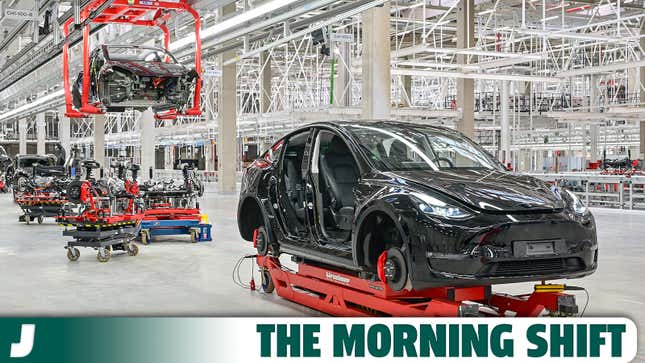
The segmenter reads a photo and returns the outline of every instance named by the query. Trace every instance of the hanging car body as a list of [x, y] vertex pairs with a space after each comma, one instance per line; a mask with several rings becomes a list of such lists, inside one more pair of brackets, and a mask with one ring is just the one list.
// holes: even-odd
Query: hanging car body
[[[90, 88], [89, 103], [93, 104], [107, 112], [121, 112], [127, 108], [134, 108], [142, 111], [152, 106], [154, 113], [172, 110], [183, 112], [192, 106], [194, 91], [200, 76], [193, 69], [189, 69], [178, 62], [172, 54], [161, 48], [142, 46], [131, 46], [103, 45], [93, 50], [90, 56]], [[80, 109], [82, 101], [82, 87], [83, 73], [81, 72], [71, 88], [74, 108]]]

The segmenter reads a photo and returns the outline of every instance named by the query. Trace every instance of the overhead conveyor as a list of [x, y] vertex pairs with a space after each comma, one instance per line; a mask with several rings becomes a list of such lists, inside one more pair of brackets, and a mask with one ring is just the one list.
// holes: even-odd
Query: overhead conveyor
[[[93, 0], [78, 10], [78, 18], [73, 16], [67, 19], [63, 25], [63, 34], [67, 38], [70, 33], [70, 27], [77, 26], [82, 27], [82, 67], [83, 71], [81, 99], [81, 107], [76, 110], [73, 106], [73, 99], [69, 77], [69, 45], [67, 41], [64, 43], [62, 52], [63, 60], [63, 79], [65, 96], [66, 116], [73, 118], [80, 118], [95, 114], [101, 114], [105, 111], [97, 104], [90, 103], [89, 98], [91, 82], [90, 75], [90, 24], [125, 24], [137, 26], [156, 27], [164, 33], [164, 47], [168, 51], [170, 43], [170, 35], [166, 22], [174, 13], [187, 12], [193, 16], [195, 23], [195, 70], [200, 75], [195, 86], [192, 107], [186, 110], [184, 116], [201, 116], [200, 98], [201, 90], [201, 40], [200, 33], [201, 23], [199, 14], [186, 0], [172, 1], [124, 0]], [[161, 118], [175, 117], [178, 113], [172, 112], [157, 116]]]

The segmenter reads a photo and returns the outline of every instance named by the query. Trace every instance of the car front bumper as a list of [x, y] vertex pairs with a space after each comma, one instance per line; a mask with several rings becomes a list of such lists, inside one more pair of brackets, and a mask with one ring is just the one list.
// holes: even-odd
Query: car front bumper
[[[469, 286], [584, 277], [596, 271], [598, 260], [598, 247], [593, 217], [589, 214], [583, 221], [564, 212], [532, 220], [530, 216], [524, 216], [522, 221], [499, 223], [477, 228], [471, 224], [457, 228], [425, 228], [425, 234], [422, 239], [426, 243], [411, 243], [410, 264], [411, 282], [414, 289], [420, 289], [441, 286]], [[535, 246], [540, 247], [536, 250], [528, 251]]]

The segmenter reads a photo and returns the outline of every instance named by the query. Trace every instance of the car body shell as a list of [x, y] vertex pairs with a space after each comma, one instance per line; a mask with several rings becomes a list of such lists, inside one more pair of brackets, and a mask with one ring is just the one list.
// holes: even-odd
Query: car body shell
[[[243, 177], [238, 209], [238, 225], [243, 239], [252, 240], [252, 229], [262, 224], [267, 231], [272, 243], [276, 243], [281, 251], [295, 255], [305, 260], [374, 275], [374, 268], [369, 265], [365, 236], [375, 227], [373, 215], [387, 216], [401, 237], [401, 249], [407, 261], [412, 288], [417, 289], [440, 286], [464, 286], [583, 277], [594, 272], [597, 265], [597, 242], [594, 218], [589, 212], [578, 214], [572, 210], [570, 196], [534, 178], [513, 174], [500, 168], [496, 170], [449, 170], [404, 172], [380, 171], [372, 164], [343, 122], [328, 122], [310, 125], [287, 135], [246, 169]], [[352, 195], [355, 204], [349, 240], [340, 243], [327, 236], [316, 221], [315, 212], [306, 208], [307, 225], [303, 233], [293, 233], [289, 225], [295, 222], [284, 210], [280, 201], [280, 159], [278, 155], [283, 143], [304, 130], [310, 132], [302, 167], [306, 195], [311, 184], [310, 162], [315, 134], [321, 130], [333, 132], [344, 140], [354, 157], [360, 175]], [[462, 220], [451, 220], [430, 215], [420, 211], [419, 200], [425, 195], [435, 196], [468, 210], [473, 216]], [[411, 124], [383, 122], [371, 124], [377, 127], [416, 127]], [[535, 254], [528, 250], [542, 245], [551, 246], [548, 253]], [[436, 132], [452, 133], [456, 131], [435, 127]]]
[[[183, 111], [192, 105], [195, 83], [201, 81], [198, 73], [180, 64], [168, 53], [167, 58], [173, 62], [162, 60], [155, 61], [114, 59], [110, 58], [109, 48], [121, 48], [146, 49], [152, 51], [164, 52], [164, 50], [152, 47], [122, 46], [112, 46], [102, 45], [90, 53], [90, 67], [91, 71], [90, 86], [90, 102], [101, 107], [107, 111], [113, 111], [117, 112], [129, 108], [144, 110], [151, 107], [156, 111], [164, 111], [172, 109]], [[81, 108], [81, 92], [83, 75], [82, 71], [73, 86], [72, 94], [75, 108]]]

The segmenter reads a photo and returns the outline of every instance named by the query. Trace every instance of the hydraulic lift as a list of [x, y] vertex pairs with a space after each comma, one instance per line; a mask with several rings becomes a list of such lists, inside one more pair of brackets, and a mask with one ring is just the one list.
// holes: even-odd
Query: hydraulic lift
[[[98, 105], [89, 103], [89, 94], [91, 84], [90, 73], [90, 23], [105, 24], [127, 24], [136, 26], [157, 27], [164, 33], [164, 48], [169, 51], [170, 41], [170, 33], [166, 24], [172, 13], [188, 12], [193, 16], [195, 23], [195, 70], [200, 76], [196, 83], [192, 107], [186, 111], [185, 115], [192, 116], [201, 116], [200, 98], [201, 94], [201, 39], [200, 35], [201, 23], [199, 13], [189, 4], [188, 0], [165, 1], [133, 0], [92, 0], [78, 11], [79, 15], [66, 20], [63, 25], [63, 33], [66, 38], [62, 50], [64, 93], [65, 91], [66, 116], [72, 118], [80, 118], [87, 117], [92, 114], [102, 114], [103, 110]], [[83, 37], [82, 45], [83, 73], [80, 110], [74, 109], [69, 76], [69, 44], [68, 37], [72, 24], [76, 27], [82, 27]], [[162, 119], [173, 118], [177, 117], [177, 110], [172, 110], [156, 117]]]
[[276, 257], [259, 255], [255, 257], [261, 272], [261, 289], [267, 293], [276, 292], [278, 296], [305, 306], [334, 316], [347, 317], [370, 317], [374, 316], [415, 317], [502, 316], [535, 317], [547, 312], [553, 316], [572, 316], [579, 312], [574, 296], [563, 292], [567, 290], [579, 290], [564, 285], [544, 284], [536, 285], [533, 292], [525, 295], [511, 295], [492, 292], [492, 286], [454, 287], [444, 287], [432, 288], [420, 291], [393, 291], [384, 283], [377, 279], [365, 279], [355, 274], [342, 271], [326, 266], [295, 260], [299, 264], [297, 272], [283, 266]]

